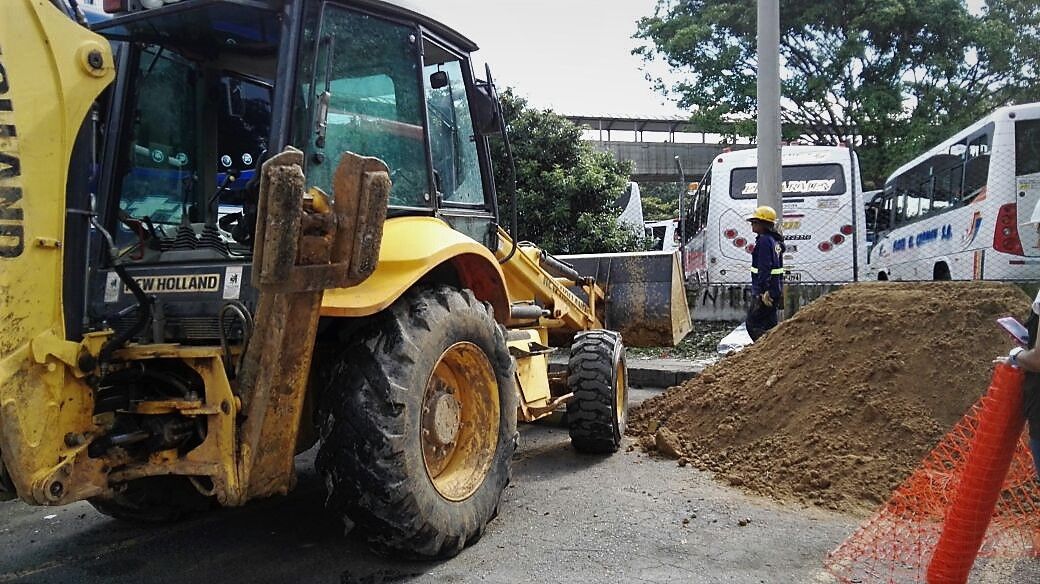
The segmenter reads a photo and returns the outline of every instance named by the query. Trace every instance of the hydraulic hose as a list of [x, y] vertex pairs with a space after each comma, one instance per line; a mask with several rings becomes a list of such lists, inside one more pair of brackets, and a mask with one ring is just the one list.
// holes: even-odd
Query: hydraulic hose
[[151, 318], [151, 307], [153, 300], [144, 292], [136, 281], [129, 275], [124, 266], [120, 263], [113, 239], [110, 233], [101, 225], [96, 216], [91, 216], [91, 223], [105, 239], [112, 267], [122, 283], [130, 290], [138, 304], [138, 315], [134, 325], [109, 339], [101, 348], [98, 355], [98, 361], [103, 363], [109, 361], [113, 352], [120, 348], [146, 328]]

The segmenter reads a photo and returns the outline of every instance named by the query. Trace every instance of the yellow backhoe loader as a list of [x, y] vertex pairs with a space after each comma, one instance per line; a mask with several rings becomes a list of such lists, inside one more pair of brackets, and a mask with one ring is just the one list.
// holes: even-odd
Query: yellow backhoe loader
[[[675, 257], [656, 258], [652, 285], [639, 258], [599, 258], [588, 274], [514, 238], [501, 227], [487, 140], [504, 130], [494, 84], [476, 77], [469, 58], [477, 46], [463, 35], [401, 3], [368, 0], [105, 0], [114, 17], [85, 27], [65, 0], [4, 0], [0, 9], [0, 495], [42, 506], [85, 500], [116, 518], [155, 522], [291, 490], [295, 455], [319, 444], [316, 464], [328, 488], [327, 506], [377, 546], [419, 557], [448, 557], [478, 539], [497, 509], [518, 437], [516, 421], [533, 421], [565, 407], [574, 447], [585, 452], [614, 453], [624, 432], [627, 403], [625, 351], [619, 331], [670, 345], [690, 329]], [[550, 374], [547, 357], [554, 346], [570, 352], [567, 372]]]

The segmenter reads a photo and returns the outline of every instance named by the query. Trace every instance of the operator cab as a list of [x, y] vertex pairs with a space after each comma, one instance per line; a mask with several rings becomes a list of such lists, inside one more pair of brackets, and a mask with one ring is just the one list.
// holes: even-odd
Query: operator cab
[[[395, 3], [372, 0], [184, 0], [163, 6], [161, 0], [131, 1], [131, 8], [92, 28], [120, 46], [117, 81], [102, 117], [107, 120], [96, 208], [104, 226], [112, 234], [119, 259], [147, 293], [161, 300], [165, 331], [155, 331], [149, 341], [210, 342], [220, 337], [216, 315], [226, 301], [239, 301], [252, 310], [256, 294], [248, 286], [256, 217], [259, 166], [266, 158], [292, 145], [305, 153], [306, 184], [333, 195], [332, 177], [342, 151], [380, 158], [389, 166], [392, 182], [388, 216], [428, 215], [441, 217], [459, 231], [494, 250], [497, 246], [497, 206], [487, 136], [499, 128], [497, 98], [491, 85], [475, 79], [468, 56], [477, 46], [450, 28]], [[88, 328], [116, 327], [132, 309], [133, 297], [106, 263], [101, 239], [95, 233], [87, 314]], [[127, 8], [127, 0], [116, 0], [105, 7]]]

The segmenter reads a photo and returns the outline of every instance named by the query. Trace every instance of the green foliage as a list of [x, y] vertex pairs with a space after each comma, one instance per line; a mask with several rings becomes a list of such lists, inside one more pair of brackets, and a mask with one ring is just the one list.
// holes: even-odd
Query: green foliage
[[641, 197], [643, 204], [644, 221], [654, 221], [678, 218], [678, 198], [680, 186], [678, 182], [650, 182], [640, 184]]
[[[519, 238], [531, 241], [552, 253], [600, 253], [646, 249], [644, 237], [619, 223], [617, 218], [620, 211], [614, 204], [627, 185], [631, 171], [630, 163], [617, 161], [611, 154], [595, 150], [581, 138], [581, 129], [565, 118], [551, 111], [532, 108], [510, 89], [501, 96], [517, 173], [518, 223]], [[492, 140], [492, 155], [503, 225], [508, 225], [511, 206], [507, 187], [510, 170], [501, 140]]]
[[[964, 0], [836, 0], [828, 2], [780, 0], [783, 119], [786, 138], [806, 137], [818, 144], [839, 144], [856, 137], [865, 181], [878, 185], [891, 170], [971, 121], [999, 106], [1036, 100], [1040, 90], [1040, 8], [1034, 0], [991, 0], [980, 15], [972, 15]], [[640, 20], [637, 37], [648, 43], [635, 50], [648, 61], [663, 58], [681, 80], [670, 85], [659, 79], [658, 88], [679, 98], [681, 106], [695, 110], [695, 120], [723, 133], [753, 136], [755, 132], [756, 86], [756, 2], [752, 0], [660, 0], [654, 15]]]
[[641, 198], [643, 205], [643, 211], [644, 221], [655, 221], [673, 219], [678, 216], [678, 207], [677, 198], [667, 201], [652, 195], [643, 195]]

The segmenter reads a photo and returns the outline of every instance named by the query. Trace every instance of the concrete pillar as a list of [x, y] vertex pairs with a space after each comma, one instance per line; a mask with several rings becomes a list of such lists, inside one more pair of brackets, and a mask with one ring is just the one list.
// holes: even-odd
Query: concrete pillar
[[[758, 204], [772, 206], [782, 217], [782, 195], [780, 191], [781, 174], [780, 90], [779, 67], [779, 0], [758, 0], [757, 21], [758, 36], [757, 121], [757, 154], [758, 164], [757, 175], [758, 193], [757, 198]], [[782, 228], [782, 222], [778, 220], [777, 229]]]

